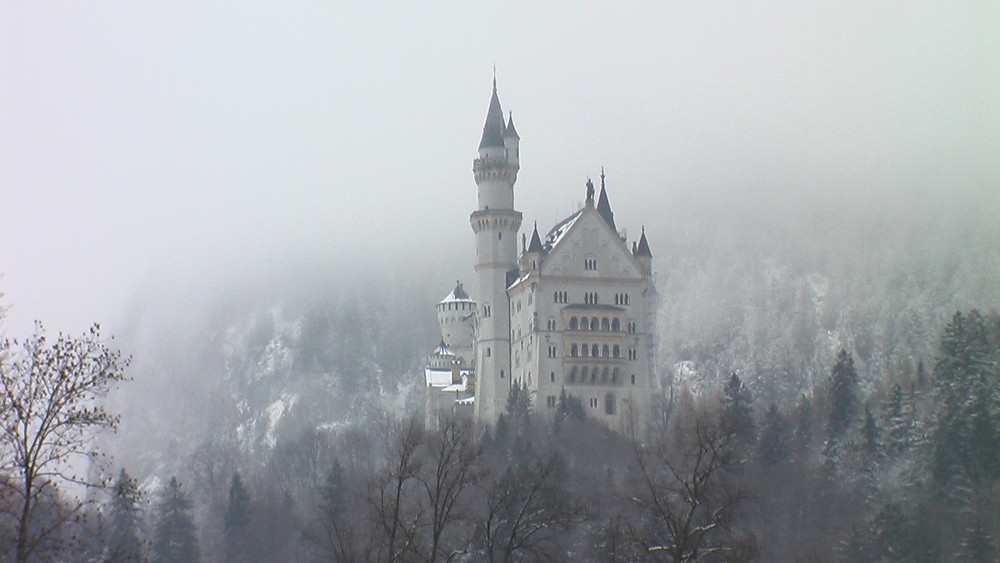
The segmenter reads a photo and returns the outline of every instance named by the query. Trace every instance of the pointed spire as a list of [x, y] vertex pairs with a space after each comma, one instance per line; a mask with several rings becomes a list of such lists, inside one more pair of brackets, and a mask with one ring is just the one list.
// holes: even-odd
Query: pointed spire
[[533, 231], [530, 242], [528, 248], [527, 252], [541, 252], [543, 249], [537, 227], [537, 222], [535, 222]]
[[512, 112], [509, 112], [509, 118], [504, 133], [504, 137], [511, 137], [519, 140], [519, 136], [514, 126], [512, 118]]
[[612, 231], [617, 232], [616, 226], [614, 220], [614, 215], [610, 205], [605, 186], [605, 176], [603, 167], [602, 166], [601, 177], [601, 190], [597, 206], [597, 211], [606, 222], [611, 227]]
[[503, 136], [505, 131], [505, 127], [500, 104], [497, 93], [495, 71], [494, 69], [493, 88], [492, 95], [487, 115], [479, 148], [492, 147], [503, 147]]
[[633, 254], [637, 257], [644, 257], [651, 258], [652, 256], [645, 233], [643, 225], [640, 239], [637, 248]]

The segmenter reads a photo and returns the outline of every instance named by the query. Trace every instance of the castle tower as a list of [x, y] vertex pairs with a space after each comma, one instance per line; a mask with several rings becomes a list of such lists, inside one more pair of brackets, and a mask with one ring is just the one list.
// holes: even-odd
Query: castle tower
[[523, 215], [514, 209], [513, 188], [519, 168], [519, 139], [511, 119], [505, 125], [494, 78], [492, 95], [479, 148], [479, 158], [474, 160], [473, 171], [478, 190], [478, 208], [470, 215], [470, 222], [477, 239], [476, 254], [476, 270], [479, 323], [476, 344], [476, 378], [475, 417], [478, 423], [494, 424], [503, 408], [511, 381], [510, 319], [509, 300], [506, 290], [510, 282], [508, 275], [517, 276], [517, 235]]

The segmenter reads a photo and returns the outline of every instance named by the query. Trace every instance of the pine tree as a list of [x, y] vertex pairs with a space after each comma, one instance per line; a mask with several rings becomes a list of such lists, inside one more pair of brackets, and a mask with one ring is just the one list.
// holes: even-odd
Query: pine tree
[[973, 310], [967, 315], [957, 312], [944, 330], [941, 345], [941, 354], [934, 367], [934, 420], [931, 438], [933, 474], [939, 485], [949, 480], [960, 470], [974, 481], [1000, 477], [1000, 395], [996, 391], [1000, 386], [1000, 371], [997, 361], [1000, 356], [1000, 337], [988, 325], [987, 320], [977, 311]]
[[724, 432], [733, 437], [739, 442], [746, 444], [753, 443], [756, 439], [756, 431], [752, 417], [752, 395], [735, 372], [733, 373], [724, 387], [724, 395], [722, 399], [723, 407], [721, 418], [721, 425]]
[[758, 446], [758, 454], [761, 460], [766, 465], [771, 466], [786, 462], [789, 456], [789, 444], [791, 440], [791, 433], [785, 420], [775, 404], [771, 404], [765, 415]]
[[199, 560], [199, 552], [194, 522], [190, 513], [191, 503], [176, 477], [172, 477], [160, 495], [157, 513], [152, 551], [152, 559], [154, 563], [191, 563]]
[[894, 384], [883, 407], [884, 419], [884, 426], [886, 433], [886, 452], [891, 456], [896, 456], [907, 450], [910, 445], [910, 424], [905, 412], [905, 405], [902, 388], [899, 384]]
[[243, 483], [238, 471], [234, 471], [230, 485], [227, 508], [224, 517], [224, 535], [227, 561], [238, 562], [247, 560], [247, 546], [249, 539], [247, 532], [251, 519], [250, 495]]
[[828, 442], [836, 442], [843, 437], [852, 424], [857, 413], [857, 375], [851, 355], [842, 349], [837, 356], [831, 372], [830, 411], [828, 427]]
[[870, 409], [866, 404], [865, 409], [865, 422], [862, 428], [862, 442], [861, 446], [862, 464], [862, 468], [867, 472], [872, 472], [877, 466], [881, 456], [880, 434], [875, 417]]
[[140, 510], [139, 506], [140, 496], [136, 483], [123, 468], [113, 485], [112, 491], [113, 495], [110, 501], [110, 528], [107, 543], [107, 552], [105, 558], [110, 561], [134, 562], [143, 561], [142, 544], [139, 538], [140, 520]]

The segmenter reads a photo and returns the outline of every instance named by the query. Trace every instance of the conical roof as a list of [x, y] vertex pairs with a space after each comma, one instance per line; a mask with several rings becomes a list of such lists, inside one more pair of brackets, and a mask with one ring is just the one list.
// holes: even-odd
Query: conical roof
[[504, 147], [503, 138], [506, 127], [503, 119], [501, 106], [498, 98], [495, 79], [494, 79], [492, 95], [487, 115], [479, 148], [494, 147]]
[[642, 232], [636, 251], [634, 253], [636, 257], [647, 257], [651, 258], [652, 256], [645, 233], [643, 227]]
[[597, 211], [600, 215], [607, 223], [611, 227], [612, 231], [617, 232], [616, 226], [614, 220], [614, 215], [610, 205], [606, 190], [603, 184], [603, 178], [602, 181], [602, 186], [598, 202], [596, 207]]
[[443, 303], [459, 301], [473, 301], [464, 290], [462, 282], [456, 280], [456, 287], [439, 303]]
[[519, 136], [514, 126], [512, 117], [512, 113], [509, 113], [509, 117], [504, 134], [504, 137], [511, 137], [519, 140]]
[[531, 239], [527, 251], [530, 252], [542, 252], [543, 249], [537, 227], [537, 223], [536, 221], [533, 231]]

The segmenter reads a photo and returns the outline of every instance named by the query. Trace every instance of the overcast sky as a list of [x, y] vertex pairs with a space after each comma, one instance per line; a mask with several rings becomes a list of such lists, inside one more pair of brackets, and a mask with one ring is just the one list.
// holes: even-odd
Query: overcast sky
[[[957, 209], [975, 220], [1000, 218], [1000, 5], [996, 2], [841, 2], [733, 3], [651, 2], [634, 4], [575, 2], [524, 3], [444, 3], [6, 2], [0, 10], [0, 268], [7, 336], [24, 335], [38, 318], [52, 330], [80, 331], [91, 321], [115, 322], [141, 283], [181, 276], [241, 275], [324, 257], [351, 265], [367, 254], [433, 260], [440, 245], [474, 246], [467, 219], [477, 199], [471, 169], [489, 99], [494, 64], [504, 111], [511, 110], [522, 140], [522, 167], [515, 198], [527, 225], [549, 226], [581, 203], [585, 179], [605, 166], [617, 221], [632, 233], [670, 218], [728, 208], [763, 214], [801, 204], [875, 206], [890, 214], [901, 210]], [[670, 244], [650, 228], [654, 253]], [[471, 279], [471, 263], [447, 266]]]

